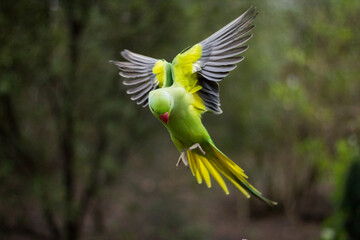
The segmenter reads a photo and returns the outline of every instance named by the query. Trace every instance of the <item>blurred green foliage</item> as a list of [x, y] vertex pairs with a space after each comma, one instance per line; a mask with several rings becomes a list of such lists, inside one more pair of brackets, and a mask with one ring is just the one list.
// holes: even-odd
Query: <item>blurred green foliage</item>
[[332, 170], [334, 191], [331, 196], [335, 207], [334, 213], [324, 223], [325, 227], [323, 231], [321, 239], [328, 240], [347, 240], [358, 239], [360, 236], [359, 228], [360, 220], [359, 210], [360, 192], [359, 184], [360, 168], [359, 148], [356, 142], [355, 143], [352, 138], [350, 141], [340, 141], [337, 145], [337, 160], [335, 166], [328, 167], [328, 169]]
[[238, 1], [233, 0], [213, 1], [168, 0], [100, 1], [70, 0], [16, 1], [3, 0], [0, 4], [0, 236], [40, 239], [228, 239], [238, 239], [238, 235], [251, 236], [262, 229], [236, 229], [254, 215], [266, 216], [269, 211], [252, 199], [243, 201], [231, 188], [232, 195], [227, 199], [216, 185], [210, 190], [196, 184], [188, 169], [174, 169], [178, 154], [171, 143], [168, 134], [146, 109], [142, 109], [129, 100], [114, 67], [108, 64], [108, 60], [121, 58], [118, 52], [125, 49], [170, 61], [181, 50], [203, 39], [241, 14], [251, 5], [257, 6], [259, 11], [246, 59], [221, 84], [221, 99], [224, 112], [221, 116], [205, 115], [203, 121], [219, 147], [247, 171], [251, 181], [267, 196], [280, 202], [282, 206], [270, 213], [288, 216], [293, 219], [316, 220], [318, 227], [325, 218], [325, 236], [346, 237], [347, 216], [342, 209], [350, 209], [352, 192], [344, 190], [346, 175], [358, 150], [360, 122], [360, 56], [360, 2], [355, 0], [326, 0]]

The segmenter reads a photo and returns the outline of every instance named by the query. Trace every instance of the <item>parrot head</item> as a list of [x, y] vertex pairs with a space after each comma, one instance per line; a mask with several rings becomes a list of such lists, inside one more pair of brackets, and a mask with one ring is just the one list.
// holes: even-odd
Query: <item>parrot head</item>
[[152, 113], [158, 118], [166, 124], [168, 123], [173, 104], [173, 99], [171, 95], [167, 92], [162, 89], [156, 89], [158, 90], [151, 91], [149, 94], [149, 106]]

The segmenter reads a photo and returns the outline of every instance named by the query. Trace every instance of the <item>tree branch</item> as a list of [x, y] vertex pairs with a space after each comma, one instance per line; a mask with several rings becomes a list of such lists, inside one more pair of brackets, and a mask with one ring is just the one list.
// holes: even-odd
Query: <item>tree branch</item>
[[97, 126], [98, 143], [97, 147], [92, 163], [91, 171], [88, 178], [87, 184], [80, 201], [80, 205], [81, 207], [79, 213], [79, 221], [81, 224], [89, 206], [91, 201], [96, 194], [99, 188], [100, 182], [100, 175], [101, 171], [100, 167], [101, 159], [106, 149], [107, 143], [107, 137], [105, 129], [103, 124], [99, 123]]
[[41, 198], [42, 212], [43, 216], [46, 221], [46, 223], [50, 232], [52, 235], [52, 239], [56, 240], [60, 240], [61, 239], [61, 235], [60, 230], [56, 223], [54, 215], [54, 213], [49, 206], [48, 200], [46, 196], [46, 193], [44, 193]]
[[80, 46], [79, 46], [81, 37], [88, 19], [91, 2], [85, 1], [77, 2], [70, 0], [62, 1], [63, 4], [69, 33], [68, 51], [69, 55], [69, 74], [67, 80], [64, 85], [63, 97], [64, 101], [64, 128], [60, 137], [61, 149], [63, 161], [63, 182], [65, 189], [65, 215], [64, 224], [66, 231], [66, 237], [70, 240], [77, 239], [80, 232], [81, 219], [79, 217], [79, 212], [75, 203], [75, 189], [74, 172], [75, 174], [74, 163], [75, 159], [74, 148], [75, 135], [74, 128], [75, 123], [74, 112], [74, 108], [76, 93], [76, 83], [77, 77], [76, 75], [78, 67]]

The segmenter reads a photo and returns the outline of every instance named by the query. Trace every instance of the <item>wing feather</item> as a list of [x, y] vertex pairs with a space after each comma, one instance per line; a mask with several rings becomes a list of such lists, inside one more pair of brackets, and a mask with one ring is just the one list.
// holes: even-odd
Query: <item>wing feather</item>
[[213, 72], [205, 70], [203, 72], [202, 70], [200, 74], [206, 78], [207, 77], [209, 77], [209, 81], [211, 77], [215, 81], [220, 81], [230, 73], [228, 72], [221, 72], [223, 73], [219, 72]]
[[244, 46], [233, 49], [225, 49], [217, 50], [213, 51], [212, 56], [210, 56], [209, 61], [216, 61], [220, 59], [225, 59], [236, 56], [242, 53], [248, 49], [248, 46]]
[[[130, 95], [131, 95], [130, 99], [134, 101], [139, 105], [141, 105], [144, 107], [148, 105], [148, 95], [150, 91], [158, 87], [162, 87], [165, 83], [164, 75], [164, 68], [165, 60], [160, 60], [142, 55], [132, 52], [128, 50], [121, 51], [121, 54], [126, 61], [109, 61], [118, 67], [120, 71], [119, 74], [122, 77], [127, 79], [123, 81], [124, 85], [128, 86], [132, 86], [125, 92]], [[158, 66], [155, 73], [155, 66]]]
[[207, 95], [212, 95], [218, 98], [219, 98], [219, 87], [217, 82], [210, 81], [204, 80], [202, 79], [204, 78], [199, 78], [199, 83], [202, 87], [200, 91], [198, 92], [203, 92]]
[[149, 76], [147, 77], [135, 79], [124, 80], [123, 83], [125, 85], [133, 85], [149, 81], [151, 77]]
[[147, 95], [153, 87], [151, 84], [149, 84], [147, 85], [140, 90], [138, 92], [136, 95], [131, 96], [131, 100], [134, 100], [135, 101]]
[[149, 88], [147, 87], [152, 87], [153, 83], [152, 85], [152, 82], [149, 81], [145, 83], [137, 86], [133, 88], [127, 90], [126, 93], [130, 95], [137, 93], [143, 90], [144, 89]]
[[237, 67], [237, 66], [233, 64], [231, 65], [223, 65], [215, 67], [210, 65], [208, 67], [207, 65], [207, 70], [209, 70], [211, 72], [217, 72], [215, 71], [222, 72], [229, 72], [233, 70]]
[[215, 62], [210, 62], [206, 63], [206, 65], [207, 67], [212, 66], [225, 66], [232, 65], [236, 64], [240, 62], [245, 58], [241, 56], [242, 57], [235, 57], [224, 59], [220, 59]]
[[[174, 68], [181, 68], [179, 79], [181, 79], [181, 84], [196, 90], [190, 92], [196, 92], [202, 100], [206, 110], [211, 111], [217, 114], [221, 114], [218, 82], [225, 78], [230, 72], [236, 68], [236, 64], [242, 61], [244, 57], [239, 55], [245, 52], [249, 48], [245, 44], [253, 35], [249, 33], [255, 26], [251, 24], [257, 15], [256, 7], [250, 7], [247, 11], [240, 16], [204, 40], [190, 48], [184, 51], [173, 60]], [[185, 75], [181, 75], [189, 64], [192, 63], [191, 68], [191, 76]], [[190, 82], [185, 84], [183, 79], [186, 79]], [[196, 89], [197, 86], [201, 86], [201, 88]], [[189, 69], [184, 72], [189, 72]]]

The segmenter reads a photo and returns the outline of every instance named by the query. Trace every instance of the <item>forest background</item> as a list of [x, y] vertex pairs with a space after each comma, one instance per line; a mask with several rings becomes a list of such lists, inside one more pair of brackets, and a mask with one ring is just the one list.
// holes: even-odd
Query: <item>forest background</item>
[[[360, 126], [360, 28], [360, 0], [296, 0], [243, 1], [137, 0], [129, 1], [107, 0], [49, 0], [45, 1], [21, 0], [16, 1], [2, 0], [0, 4], [0, 239], [119, 239], [124, 240], [147, 239], [293, 239], [358, 239], [360, 226], [359, 132]], [[244, 12], [252, 5], [257, 6], [259, 13], [255, 21], [256, 27], [244, 60], [221, 84], [221, 102], [224, 113], [218, 116], [206, 114], [203, 120], [215, 143], [250, 175], [250, 181], [268, 197], [281, 203], [277, 207], [269, 208], [255, 198], [245, 199], [234, 187], [230, 187], [230, 195], [226, 196], [216, 184], [210, 189], [197, 184], [189, 169], [175, 166], [179, 154], [171, 142], [166, 130], [149, 112], [129, 100], [116, 68], [109, 64], [108, 60], [121, 60], [119, 52], [125, 49], [170, 61], [181, 50], [202, 40]]]

